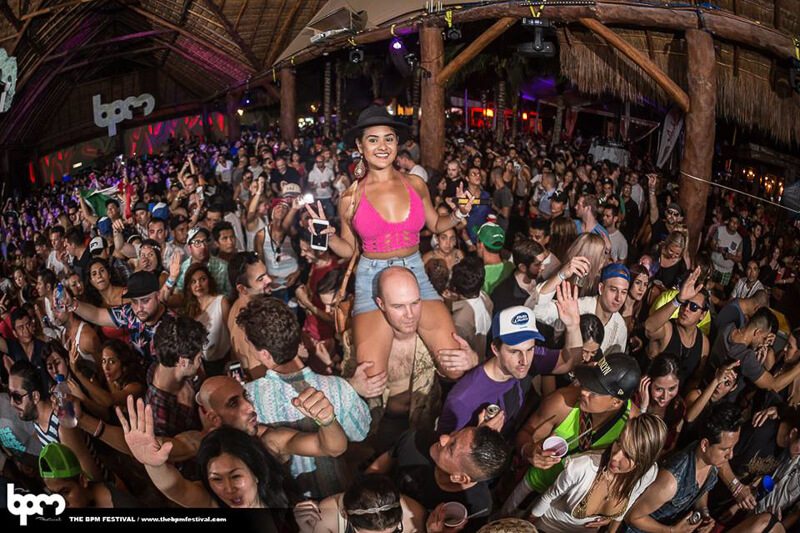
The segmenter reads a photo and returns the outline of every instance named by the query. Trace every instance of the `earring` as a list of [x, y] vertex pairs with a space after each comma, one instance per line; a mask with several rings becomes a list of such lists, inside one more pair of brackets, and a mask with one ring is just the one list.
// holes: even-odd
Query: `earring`
[[367, 171], [366, 165], [365, 165], [363, 156], [362, 154], [362, 158], [356, 164], [353, 172], [356, 179], [360, 180], [364, 177]]

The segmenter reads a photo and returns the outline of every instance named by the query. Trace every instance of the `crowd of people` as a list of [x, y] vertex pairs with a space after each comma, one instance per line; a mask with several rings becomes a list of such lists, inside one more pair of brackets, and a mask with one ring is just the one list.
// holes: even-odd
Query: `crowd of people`
[[247, 132], [236, 143], [174, 139], [158, 154], [114, 161], [35, 193], [7, 199], [2, 219], [0, 305], [2, 486], [62, 495], [70, 508], [270, 508], [265, 530], [316, 532], [586, 531], [673, 533], [696, 531], [783, 532], [800, 518], [800, 367], [799, 332], [777, 308], [794, 297], [800, 232], [785, 215], [743, 196], [713, 190], [698, 250], [691, 247], [675, 179], [656, 172], [647, 156], [633, 157], [628, 168], [588, 156], [588, 138], [552, 142], [550, 135], [524, 133], [499, 143], [485, 130], [450, 129], [443, 168], [425, 168], [407, 125], [373, 105], [342, 138], [324, 138], [311, 128], [287, 145], [277, 131]]

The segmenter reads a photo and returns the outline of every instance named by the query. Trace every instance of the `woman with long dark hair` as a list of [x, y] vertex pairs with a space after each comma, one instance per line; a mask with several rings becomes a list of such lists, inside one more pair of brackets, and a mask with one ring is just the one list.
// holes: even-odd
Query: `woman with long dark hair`
[[230, 335], [227, 324], [231, 306], [226, 297], [218, 292], [215, 280], [206, 266], [200, 263], [195, 263], [188, 268], [185, 275], [184, 306], [183, 313], [203, 324], [208, 332], [208, 341], [202, 352], [204, 368], [208, 375], [218, 375], [222, 373], [230, 348]]
[[[126, 289], [116, 278], [114, 270], [110, 268], [107, 260], [95, 256], [88, 264], [85, 270], [84, 279], [85, 292], [83, 300], [97, 307], [108, 308], [119, 306], [128, 301], [122, 297]], [[104, 337], [127, 341], [127, 332], [121, 328], [105, 327], [99, 328]]]
[[149, 476], [157, 488], [168, 498], [180, 506], [188, 508], [214, 508], [287, 509], [291, 503], [284, 487], [284, 477], [280, 466], [256, 437], [234, 428], [223, 426], [207, 434], [201, 442], [196, 457], [200, 473], [200, 481], [189, 481], [167, 460], [173, 445], [171, 441], [163, 443], [154, 435], [152, 407], [139, 400], [135, 404], [130, 397], [128, 403], [129, 419], [117, 408], [117, 414], [121, 422], [125, 439], [133, 457], [144, 465]]
[[[377, 303], [374, 294], [375, 280], [382, 271], [391, 265], [402, 265], [415, 276], [420, 290], [420, 314], [418, 333], [435, 358], [440, 371], [448, 377], [456, 379], [467, 370], [462, 354], [469, 348], [463, 340], [456, 338], [452, 316], [426, 275], [419, 249], [420, 230], [424, 227], [437, 234], [454, 227], [467, 217], [472, 207], [473, 195], [459, 187], [456, 196], [464, 203], [449, 216], [440, 216], [432, 203], [427, 185], [419, 176], [403, 174], [393, 167], [401, 139], [408, 136], [408, 126], [389, 115], [385, 108], [373, 106], [362, 112], [355, 127], [348, 132], [347, 141], [355, 143], [362, 157], [355, 171], [357, 181], [343, 195], [338, 206], [342, 229], [338, 232], [332, 226], [326, 229], [331, 250], [340, 257], [349, 258], [358, 253], [362, 254], [356, 269], [356, 294], [353, 311], [353, 332], [355, 352], [359, 363], [372, 362], [369, 373], [375, 375], [386, 371], [393, 340], [393, 330]], [[319, 203], [316, 209], [305, 206], [313, 218], [326, 218]]]
[[680, 367], [674, 357], [668, 354], [661, 354], [652, 360], [645, 375], [641, 379], [639, 390], [634, 396], [633, 400], [639, 408], [641, 413], [650, 413], [656, 415], [666, 423], [668, 430], [662, 454], [669, 453], [675, 446], [683, 425], [683, 421], [686, 411], [686, 404], [679, 393], [680, 383], [679, 373]]

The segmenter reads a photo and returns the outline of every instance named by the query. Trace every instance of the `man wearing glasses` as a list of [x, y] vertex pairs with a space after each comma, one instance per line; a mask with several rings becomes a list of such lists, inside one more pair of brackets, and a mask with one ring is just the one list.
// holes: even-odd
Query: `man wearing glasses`
[[[682, 391], [690, 390], [698, 385], [701, 373], [696, 370], [705, 368], [706, 360], [709, 354], [710, 344], [707, 338], [697, 326], [708, 311], [709, 295], [703, 290], [703, 284], [698, 282], [701, 275], [701, 268], [697, 267], [684, 281], [677, 296], [669, 303], [662, 306], [649, 317], [645, 323], [645, 331], [648, 339], [647, 354], [651, 359], [662, 353], [667, 353], [675, 355], [679, 365], [678, 375]], [[670, 319], [675, 309], [680, 308], [677, 319]]]
[[182, 263], [180, 273], [177, 280], [169, 279], [166, 282], [168, 286], [174, 285], [178, 291], [183, 291], [185, 273], [193, 263], [200, 263], [205, 265], [208, 269], [215, 281], [220, 293], [227, 296], [231, 294], [231, 286], [228, 277], [228, 263], [224, 260], [210, 254], [209, 249], [211, 236], [208, 230], [204, 227], [196, 227], [189, 230], [188, 239], [187, 239], [189, 255]]

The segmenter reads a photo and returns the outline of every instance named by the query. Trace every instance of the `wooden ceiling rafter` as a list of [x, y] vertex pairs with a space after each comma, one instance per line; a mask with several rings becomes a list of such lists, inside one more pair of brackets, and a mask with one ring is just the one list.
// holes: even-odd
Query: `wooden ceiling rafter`
[[[60, 40], [53, 43], [47, 52], [39, 56], [35, 62], [31, 67], [25, 69], [25, 72], [16, 85], [16, 90], [19, 94], [22, 89], [38, 70], [45, 60], [47, 56], [60, 46], [65, 40], [71, 37], [71, 33], [64, 33]], [[93, 37], [105, 30], [111, 22], [106, 22], [97, 26], [91, 35], [87, 37], [86, 42], [90, 42]], [[78, 47], [68, 51], [63, 57], [69, 62], [79, 51], [81, 47]]]
[[[183, 0], [183, 4], [181, 9], [181, 13], [179, 19], [179, 26], [183, 27], [185, 24], [186, 18], [188, 15], [193, 0]], [[164, 55], [160, 63], [160, 67], [164, 66], [172, 50], [168, 50]], [[178, 38], [177, 32], [170, 40], [173, 45], [175, 45]]]
[[95, 1], [93, 0], [75, 0], [62, 3], [33, 11], [25, 14], [20, 17], [23, 22], [40, 16], [47, 15], [59, 10], [76, 6], [82, 4]]
[[239, 48], [251, 64], [254, 69], [258, 70], [259, 66], [258, 60], [252, 50], [252, 44], [248, 45], [241, 36], [230, 21], [225, 15], [220, 6], [215, 5], [214, 0], [203, 0], [204, 5], [215, 15], [224, 28], [228, 35]]
[[256, 37], [259, 33], [258, 30], [261, 26], [263, 18], [268, 6], [268, 2], [264, 1], [258, 17], [256, 22], [255, 29], [252, 33], [250, 40], [249, 47], [250, 45], [251, 49], [254, 44]]
[[[276, 35], [277, 37], [270, 47], [268, 54], [265, 56], [264, 67], [270, 67], [274, 61], [286, 45], [290, 36], [288, 34], [289, 30], [297, 15], [302, 2], [296, 1], [291, 10], [281, 25], [280, 29]], [[314, 10], [315, 14], [321, 5], [318, 1], [316, 7]]]
[[243, 0], [242, 4], [238, 13], [237, 18], [234, 24], [234, 30], [237, 31], [243, 15], [249, 3], [249, 0]]
[[16, 15], [11, 8], [7, 0], [0, 0], [0, 11], [6, 19], [14, 28], [18, 32], [21, 30], [23, 23]]
[[247, 61], [241, 59], [217, 45], [192, 33], [145, 9], [132, 5], [128, 8], [139, 14], [155, 24], [176, 31], [182, 36], [190, 40], [195, 42], [204, 48], [216, 54], [229, 59], [241, 66], [250, 73], [256, 70], [253, 66], [249, 65]]
[[[150, 30], [121, 35], [100, 41], [93, 42], [80, 47], [80, 52], [101, 48], [110, 44], [129, 42], [167, 34], [172, 34], [174, 30], [164, 29]], [[46, 63], [65, 56], [70, 52], [67, 51], [48, 55], [43, 62]]]

